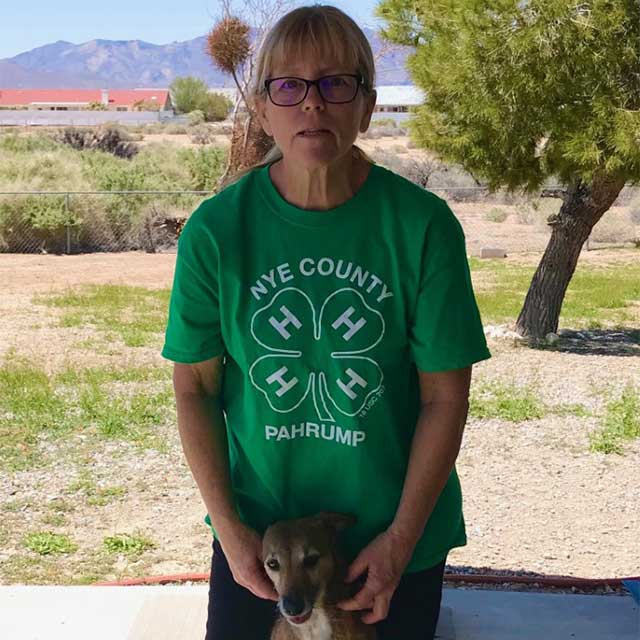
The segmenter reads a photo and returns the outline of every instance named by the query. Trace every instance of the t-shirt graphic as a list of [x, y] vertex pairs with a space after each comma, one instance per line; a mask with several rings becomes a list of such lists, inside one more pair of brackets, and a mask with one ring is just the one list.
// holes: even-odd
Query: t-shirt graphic
[[[349, 558], [392, 523], [402, 491], [421, 403], [418, 371], [440, 371], [461, 368], [490, 357], [471, 283], [462, 227], [443, 199], [379, 165], [372, 166], [365, 182], [351, 199], [328, 211], [304, 210], [289, 204], [276, 189], [265, 166], [255, 169], [213, 197], [204, 200], [187, 221], [180, 236], [165, 339], [161, 355], [176, 362], [193, 363], [224, 355], [222, 403], [229, 447], [230, 478], [238, 516], [260, 534], [275, 520], [306, 516], [324, 510], [356, 514], [358, 522], [342, 535]], [[451, 548], [466, 544], [460, 484], [454, 467], [419, 540], [407, 571], [417, 571], [439, 563]], [[216, 536], [215, 523], [208, 513], [204, 519]]]
[[[335, 424], [338, 416], [354, 416], [361, 412], [371, 396], [380, 390], [384, 377], [382, 369], [373, 358], [366, 355], [382, 340], [384, 333], [384, 320], [382, 314], [368, 304], [358, 290], [347, 287], [337, 289], [316, 306], [303, 289], [289, 287], [276, 293], [268, 304], [255, 313], [251, 321], [251, 336], [267, 351], [250, 366], [249, 375], [253, 384], [263, 394], [272, 410], [289, 415], [308, 397], [312, 399], [317, 420]], [[271, 426], [266, 437], [277, 437], [279, 429]], [[353, 445], [363, 434], [355, 434]]]

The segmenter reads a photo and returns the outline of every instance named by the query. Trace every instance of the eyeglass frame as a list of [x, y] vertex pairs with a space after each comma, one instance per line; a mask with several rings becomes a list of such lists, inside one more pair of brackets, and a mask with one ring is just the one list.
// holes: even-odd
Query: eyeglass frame
[[[264, 87], [271, 102], [276, 106], [296, 106], [304, 101], [307, 96], [311, 85], [317, 85], [318, 92], [322, 99], [330, 104], [346, 104], [355, 100], [358, 93], [359, 88], [364, 85], [364, 78], [362, 74], [341, 73], [339, 74], [330, 74], [320, 77], [315, 80], [309, 80], [304, 78], [289, 75], [266, 79], [264, 82]], [[326, 100], [320, 89], [319, 82], [327, 77], [347, 76], [356, 78], [358, 81], [354, 95], [350, 100], [337, 102]], [[276, 103], [271, 96], [269, 87], [272, 82], [280, 79], [291, 79], [300, 80], [306, 83], [306, 87], [304, 95], [298, 102], [284, 105]]]

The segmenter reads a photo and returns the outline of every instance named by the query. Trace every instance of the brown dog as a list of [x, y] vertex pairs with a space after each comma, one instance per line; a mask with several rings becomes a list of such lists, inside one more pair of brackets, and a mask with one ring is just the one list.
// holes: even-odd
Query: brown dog
[[272, 581], [279, 596], [278, 607], [281, 614], [272, 629], [271, 640], [376, 640], [375, 626], [361, 621], [362, 611], [345, 611], [337, 608], [335, 604], [355, 595], [362, 588], [363, 580], [357, 580], [349, 584], [343, 583], [348, 567], [341, 554], [338, 543], [338, 532], [356, 523], [356, 518], [351, 515], [332, 512], [322, 512], [314, 516], [277, 522], [268, 527], [263, 537], [262, 546], [264, 567]]

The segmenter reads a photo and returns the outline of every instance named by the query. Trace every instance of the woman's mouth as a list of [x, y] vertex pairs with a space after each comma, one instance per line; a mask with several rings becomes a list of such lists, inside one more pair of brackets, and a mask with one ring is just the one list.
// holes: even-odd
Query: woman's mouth
[[305, 130], [299, 133], [298, 135], [309, 137], [319, 136], [331, 134], [329, 133], [331, 132], [325, 129], [320, 129], [318, 130]]

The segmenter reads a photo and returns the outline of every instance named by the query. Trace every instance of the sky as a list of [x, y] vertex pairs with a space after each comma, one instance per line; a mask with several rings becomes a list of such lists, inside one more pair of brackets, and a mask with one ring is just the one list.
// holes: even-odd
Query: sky
[[[8, 58], [42, 45], [62, 40], [78, 44], [94, 39], [125, 40], [137, 39], [156, 44], [164, 44], [189, 40], [207, 33], [221, 13], [221, 5], [217, 0], [109, 0], [97, 4], [83, 0], [30, 0], [26, 2], [18, 0], [0, 0], [0, 59]], [[314, 0], [320, 4], [331, 4], [340, 8], [357, 21], [360, 26], [374, 27], [380, 23], [372, 14], [378, 0]], [[230, 7], [250, 22], [244, 11], [242, 0], [233, 0]], [[293, 2], [290, 7], [313, 4], [313, 0]]]

